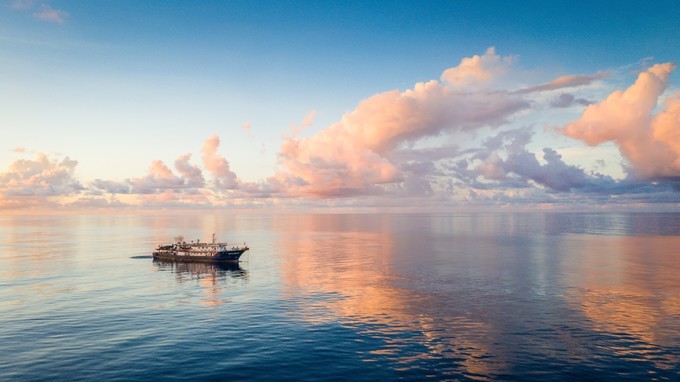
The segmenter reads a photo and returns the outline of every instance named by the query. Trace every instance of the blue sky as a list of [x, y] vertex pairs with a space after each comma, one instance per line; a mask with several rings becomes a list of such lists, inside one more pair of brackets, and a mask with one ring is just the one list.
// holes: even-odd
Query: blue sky
[[[618, 89], [625, 89], [635, 83], [637, 74], [656, 64], [680, 61], [680, 5], [677, 1], [645, 2], [504, 1], [352, 2], [192, 2], [92, 1], [5, 1], [0, 8], [0, 124], [5, 137], [0, 145], [0, 170], [7, 185], [3, 189], [7, 206], [62, 206], [82, 200], [124, 200], [119, 205], [141, 205], [133, 199], [132, 180], [146, 177], [154, 160], [162, 161], [177, 178], [173, 163], [178, 156], [192, 152], [191, 162], [205, 173], [205, 189], [214, 175], [201, 160], [203, 145], [211, 135], [220, 137], [217, 152], [241, 183], [228, 191], [212, 188], [206, 200], [187, 202], [184, 197], [203, 193], [194, 189], [165, 187], [137, 190], [142, 195], [175, 192], [172, 202], [213, 206], [250, 198], [238, 192], [258, 186], [257, 199], [269, 198], [271, 203], [326, 203], [330, 196], [371, 195], [376, 201], [383, 192], [394, 201], [393, 189], [404, 189], [415, 162], [395, 163], [396, 152], [378, 153], [399, 171], [391, 177], [375, 179], [370, 187], [344, 184], [326, 193], [312, 187], [313, 180], [295, 172], [296, 164], [282, 159], [282, 146], [292, 133], [291, 126], [306, 127], [294, 140], [310, 139], [309, 146], [323, 132], [357, 109], [362, 101], [395, 89], [404, 93], [420, 82], [439, 81], [444, 71], [495, 46], [494, 54], [508, 66], [484, 88], [510, 92], [546, 83], [562, 76], [577, 75], [593, 76], [582, 87], [570, 88], [566, 96], [582, 102], [563, 109], [539, 107], [541, 94], [524, 100], [532, 105], [505, 115], [503, 123], [482, 124], [466, 137], [442, 128], [404, 137], [394, 149], [478, 145], [503, 130], [531, 129], [533, 137], [526, 147], [544, 165], [542, 149], [548, 146], [560, 153], [565, 164], [621, 180], [627, 177], [626, 163], [638, 163], [621, 152], [616, 139], [598, 144], [597, 151], [584, 150], [586, 139], [545, 132], [547, 126], [561, 126], [578, 119], [588, 103], [596, 104]], [[70, 186], [32, 192], [26, 184], [30, 174], [16, 175], [13, 165], [18, 160], [31, 161], [45, 153], [49, 164], [67, 157], [79, 163], [65, 170]], [[90, 183], [97, 179], [132, 188], [118, 196]], [[677, 73], [666, 80], [659, 104], [677, 92]], [[455, 189], [481, 194], [469, 177], [457, 180]], [[441, 185], [449, 175], [439, 171], [417, 181]], [[434, 185], [427, 199], [435, 206], [446, 192]], [[533, 178], [530, 183], [553, 196], [553, 191]], [[559, 200], [582, 200], [571, 190]], [[674, 173], [649, 171], [645, 173], [672, 177]], [[294, 183], [310, 186], [290, 193]], [[503, 184], [495, 192], [507, 194], [509, 186]], [[506, 165], [507, 176], [522, 179]], [[675, 202], [671, 192], [662, 201]]]

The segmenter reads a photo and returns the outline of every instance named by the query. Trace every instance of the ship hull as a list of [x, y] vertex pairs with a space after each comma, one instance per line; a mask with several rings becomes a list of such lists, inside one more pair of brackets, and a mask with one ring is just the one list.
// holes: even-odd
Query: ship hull
[[245, 249], [240, 249], [238, 250], [233, 250], [217, 252], [213, 255], [201, 255], [178, 251], [158, 251], [153, 253], [153, 258], [158, 260], [180, 262], [196, 262], [219, 263], [238, 263], [242, 254], [247, 250]]

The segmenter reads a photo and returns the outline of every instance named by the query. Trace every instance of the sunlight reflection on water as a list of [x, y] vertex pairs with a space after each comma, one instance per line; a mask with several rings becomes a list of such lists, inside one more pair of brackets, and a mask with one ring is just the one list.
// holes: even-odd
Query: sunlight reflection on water
[[[0, 217], [0, 344], [0, 379], [144, 379], [148, 378], [322, 380], [330, 378], [379, 379], [565, 380], [598, 378], [602, 380], [677, 379], [680, 367], [680, 216], [674, 214], [496, 214], [326, 215], [196, 215], [172, 216], [88, 216]], [[223, 240], [247, 241], [252, 249], [240, 266], [152, 262], [148, 254], [157, 245], [181, 233], [187, 238], [209, 239], [214, 231]], [[172, 366], [180, 354], [184, 368]]]
[[[307, 321], [337, 320], [376, 340], [366, 358], [381, 357], [399, 365], [400, 371], [443, 372], [476, 379], [508, 378], [518, 372], [550, 375], [578, 361], [580, 368], [602, 369], [602, 345], [615, 357], [651, 363], [660, 370], [677, 370], [678, 352], [677, 294], [680, 289], [677, 261], [680, 238], [673, 236], [624, 236], [630, 233], [647, 233], [652, 230], [647, 225], [634, 223], [626, 215], [610, 217], [536, 216], [534, 221], [523, 216], [372, 216], [348, 217], [334, 226], [334, 217], [314, 215], [287, 219], [280, 229], [288, 230], [278, 245], [288, 255], [283, 264], [284, 289], [292, 294], [323, 294], [336, 296], [300, 307], [299, 314]], [[667, 234], [673, 225], [658, 225]], [[565, 217], [565, 229], [558, 229], [560, 219]], [[646, 221], [657, 219], [645, 216]]]

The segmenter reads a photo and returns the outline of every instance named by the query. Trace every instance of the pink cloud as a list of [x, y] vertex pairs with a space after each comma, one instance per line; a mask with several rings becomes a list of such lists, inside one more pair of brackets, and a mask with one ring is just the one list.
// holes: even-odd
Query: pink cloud
[[299, 126], [294, 124], [290, 125], [290, 129], [292, 132], [292, 138], [296, 137], [305, 130], [313, 125], [313, 120], [315, 116], [318, 113], [315, 111], [311, 111], [304, 117], [302, 122]]
[[175, 167], [180, 174], [184, 179], [184, 185], [189, 188], [201, 188], [205, 186], [205, 181], [200, 168], [189, 163], [189, 161], [191, 158], [191, 154], [186, 154], [177, 158], [175, 162]]
[[[494, 91], [475, 86], [489, 83], [509, 69], [513, 57], [499, 57], [491, 47], [484, 55], [463, 59], [458, 67], [445, 71], [441, 79], [418, 83], [409, 89], [386, 91], [365, 99], [334, 123], [314, 133], [303, 133], [314, 121], [316, 112], [312, 111], [284, 137], [279, 153], [279, 171], [273, 176], [257, 182], [242, 182], [232, 170], [228, 161], [219, 152], [220, 138], [216, 134], [206, 139], [201, 149], [201, 162], [193, 165], [191, 154], [180, 155], [170, 167], [160, 160], [152, 161], [145, 176], [117, 181], [96, 179], [84, 187], [74, 177], [76, 162], [68, 158], [56, 160], [39, 153], [35, 160], [16, 160], [5, 173], [0, 173], [0, 208], [45, 207], [98, 208], [175, 208], [297, 206], [398, 206], [404, 202], [394, 196], [412, 198], [410, 204], [428, 203], [432, 206], [462, 201], [506, 203], [563, 200], [610, 200], [611, 195], [617, 195], [616, 200], [650, 200], [677, 201], [677, 184], [661, 177], [680, 177], [680, 94], [669, 97], [658, 107], [675, 65], [669, 63], [656, 65], [639, 74], [636, 82], [627, 89], [616, 91], [600, 102], [588, 106], [581, 117], [559, 129], [564, 134], [592, 145], [615, 142], [630, 163], [633, 176], [620, 181], [567, 163], [557, 150], [546, 147], [541, 154], [529, 151], [533, 125], [511, 130], [508, 124], [519, 113], [531, 110], [526, 93], [589, 85], [605, 74], [564, 76], [520, 91]], [[548, 94], [555, 108], [590, 103], [572, 94]], [[471, 137], [489, 134], [496, 133], [476, 147]], [[249, 134], [253, 127], [247, 124], [240, 127]]]
[[130, 208], [130, 205], [122, 202], [113, 196], [107, 199], [102, 197], [93, 197], [89, 196], [80, 198], [75, 201], [68, 204], [69, 207], [80, 208], [94, 209], [123, 208]]
[[161, 193], [171, 191], [181, 193], [196, 193], [206, 185], [200, 167], [190, 164], [191, 154], [185, 154], [178, 157], [175, 161], [175, 167], [180, 175], [176, 175], [160, 160], [154, 160], [149, 168], [146, 176], [138, 178], [127, 179], [123, 182], [97, 179], [90, 183], [91, 191], [95, 193], [105, 192], [115, 194], [148, 194]]
[[146, 177], [130, 179], [129, 182], [131, 186], [131, 193], [149, 194], [156, 193], [160, 190], [175, 189], [180, 189], [184, 186], [184, 181], [182, 178], [175, 176], [169, 168], [160, 160], [153, 160]]
[[456, 131], [468, 131], [487, 126], [495, 127], [505, 123], [508, 117], [529, 106], [523, 98], [506, 92], [484, 91], [468, 92], [434, 81], [416, 84], [414, 88], [401, 92], [395, 90], [375, 95], [361, 102], [356, 109], [344, 115], [340, 121], [308, 138], [287, 137], [279, 153], [280, 162], [286, 170], [278, 174], [278, 178], [294, 194], [324, 196], [335, 196], [382, 192], [378, 185], [401, 182], [405, 179], [392, 156], [399, 147], [422, 139]]
[[558, 77], [551, 81], [535, 86], [530, 87], [517, 91], [517, 93], [528, 93], [546, 91], [555, 90], [565, 88], [583, 86], [588, 85], [600, 79], [608, 77], [610, 74], [606, 72], [599, 71], [593, 75], [567, 75]]
[[214, 176], [214, 185], [216, 189], [234, 189], [238, 188], [238, 180], [235, 173], [231, 171], [228, 161], [217, 153], [220, 142], [219, 136], [213, 135], [206, 140], [202, 149], [203, 157], [202, 156], [204, 168]]
[[145, 208], [203, 208], [210, 207], [212, 204], [206, 195], [200, 193], [194, 194], [183, 194], [172, 192], [171, 190], [167, 190], [160, 193], [137, 196], [137, 201], [139, 205]]
[[16, 210], [30, 208], [36, 206], [38, 201], [34, 198], [29, 198], [31, 199], [21, 197], [11, 196], [0, 194], [0, 210]]
[[514, 60], [514, 56], [508, 56], [502, 57], [496, 54], [495, 47], [489, 47], [483, 55], [474, 55], [473, 57], [463, 58], [458, 66], [445, 70], [441, 76], [441, 81], [460, 87], [464, 87], [480, 85], [486, 85], [499, 76], [505, 74]]
[[0, 173], [0, 193], [7, 195], [40, 196], [46, 196], [69, 195], [79, 192], [85, 188], [74, 177], [75, 168], [78, 162], [67, 157], [61, 160], [51, 159], [45, 154], [37, 152], [35, 160], [17, 160], [10, 164], [9, 171], [4, 173]]
[[659, 98], [666, 88], [670, 75], [676, 68], [674, 63], [656, 64], [638, 75], [636, 82], [627, 89], [615, 91], [604, 100], [585, 109], [580, 119], [567, 124], [560, 130], [565, 135], [594, 146], [610, 141], [618, 145], [620, 151], [630, 162], [632, 175], [643, 178], [668, 177], [680, 176], [680, 137], [676, 131], [680, 128], [680, 107], [677, 99], [670, 98], [666, 101], [665, 106], [657, 115], [653, 114]]

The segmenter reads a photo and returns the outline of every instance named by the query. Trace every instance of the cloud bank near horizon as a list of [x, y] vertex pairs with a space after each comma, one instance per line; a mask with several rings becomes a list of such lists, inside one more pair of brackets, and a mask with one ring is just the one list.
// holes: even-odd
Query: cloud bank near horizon
[[[602, 82], [611, 76], [611, 72], [565, 75], [535, 85], [499, 88], [516, 69], [517, 57], [498, 55], [492, 46], [484, 54], [462, 59], [458, 65], [443, 71], [440, 79], [416, 83], [411, 89], [386, 91], [365, 99], [330, 126], [312, 133], [308, 131], [315, 113], [307, 115], [300, 127], [284, 138], [278, 153], [279, 171], [258, 182], [244, 182], [233, 171], [228, 160], [219, 150], [219, 135], [208, 136], [200, 151], [201, 164], [192, 163], [192, 153], [178, 155], [172, 169], [161, 159], [152, 160], [144, 176], [122, 180], [97, 179], [80, 182], [74, 174], [78, 161], [37, 153], [34, 159], [18, 159], [0, 177], [0, 209], [38, 208], [151, 208], [254, 207], [288, 205], [371, 206], [400, 206], [410, 203], [437, 205], [487, 204], [576, 203], [679, 203], [680, 196], [680, 94], [663, 95], [676, 64], [663, 62], [642, 70], [634, 83], [624, 90], [615, 90], [600, 101], [589, 101], [578, 94], [579, 90]], [[583, 107], [581, 116], [553, 130], [565, 137], [594, 147], [612, 141], [625, 160], [626, 177], [618, 179], [566, 162], [559, 148], [543, 147], [538, 153], [530, 150], [534, 137], [543, 130], [520, 122], [522, 117], [550, 108], [576, 112]]]

